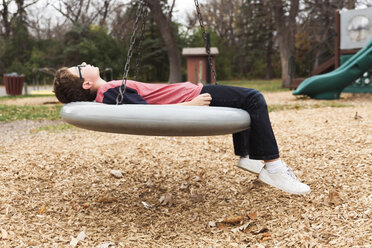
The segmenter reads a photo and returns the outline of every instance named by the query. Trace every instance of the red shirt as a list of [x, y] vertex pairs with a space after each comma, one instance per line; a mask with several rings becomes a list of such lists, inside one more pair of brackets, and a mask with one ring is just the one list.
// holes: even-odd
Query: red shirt
[[[200, 94], [203, 86], [204, 85], [200, 84], [196, 85], [190, 82], [179, 83], [171, 84], [160, 84], [136, 82], [137, 81], [127, 80], [127, 88], [124, 97], [124, 103], [138, 103], [142, 104], [146, 103], [153, 104], [173, 104], [185, 102], [190, 101]], [[115, 81], [111, 81], [102, 86], [98, 89], [96, 98], [96, 102], [101, 102], [111, 104], [116, 104], [116, 97], [119, 93], [119, 87], [121, 86], [122, 80]]]

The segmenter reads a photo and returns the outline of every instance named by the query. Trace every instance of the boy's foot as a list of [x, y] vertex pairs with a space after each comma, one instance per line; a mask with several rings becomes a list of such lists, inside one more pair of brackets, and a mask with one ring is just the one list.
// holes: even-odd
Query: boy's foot
[[284, 191], [288, 193], [295, 194], [305, 194], [310, 192], [310, 188], [307, 184], [302, 183], [297, 179], [292, 170], [290, 167], [288, 167], [283, 163], [285, 166], [274, 172], [270, 172], [265, 168], [262, 169], [259, 175], [259, 179], [263, 182], [271, 186], [275, 187]]
[[250, 159], [249, 156], [245, 156], [247, 157], [240, 157], [240, 158], [237, 165], [240, 168], [256, 174], [259, 174], [264, 166], [264, 165], [261, 161], [257, 160]]

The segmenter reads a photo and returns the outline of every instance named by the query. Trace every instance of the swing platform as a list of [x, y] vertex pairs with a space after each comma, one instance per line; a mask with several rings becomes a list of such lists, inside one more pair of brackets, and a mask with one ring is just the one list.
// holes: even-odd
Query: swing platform
[[222, 135], [234, 133], [248, 129], [251, 121], [249, 115], [246, 111], [239, 109], [224, 107], [194, 106], [166, 105], [143, 105], [139, 104], [131, 105], [113, 105], [91, 102], [76, 102], [67, 104], [61, 109], [61, 118], [68, 123], [81, 128], [97, 131], [115, 133], [155, 136], [203, 136]]

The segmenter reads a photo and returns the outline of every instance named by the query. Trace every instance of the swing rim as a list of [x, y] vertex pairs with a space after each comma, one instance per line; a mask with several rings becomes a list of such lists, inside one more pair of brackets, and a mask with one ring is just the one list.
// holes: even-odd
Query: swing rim
[[203, 136], [224, 135], [239, 132], [250, 128], [251, 120], [249, 114], [245, 111], [237, 108], [221, 107], [197, 106], [163, 105], [134, 104], [122, 105], [112, 105], [93, 102], [73, 102], [65, 105], [61, 110], [61, 116], [64, 121], [75, 126], [85, 129], [104, 132], [154, 136]]

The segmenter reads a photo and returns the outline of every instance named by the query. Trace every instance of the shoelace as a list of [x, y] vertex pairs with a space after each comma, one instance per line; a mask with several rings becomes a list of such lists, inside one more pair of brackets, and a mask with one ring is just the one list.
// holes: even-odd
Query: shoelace
[[287, 175], [289, 175], [293, 180], [298, 181], [298, 180], [293, 171], [290, 167], [287, 166], [285, 162], [281, 162], [286, 166], [287, 170], [286, 171]]
[[293, 171], [290, 167], [287, 167], [287, 173], [293, 180], [298, 181], [298, 180], [295, 175]]

